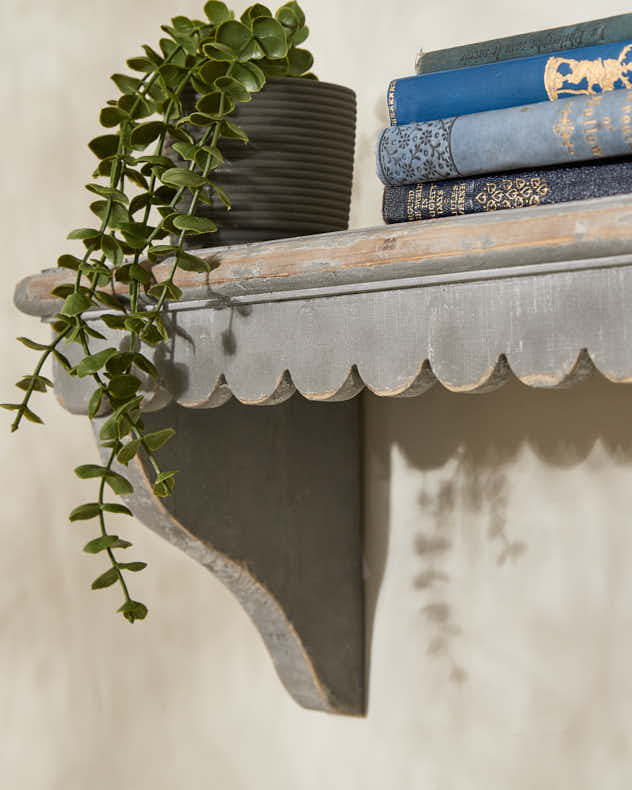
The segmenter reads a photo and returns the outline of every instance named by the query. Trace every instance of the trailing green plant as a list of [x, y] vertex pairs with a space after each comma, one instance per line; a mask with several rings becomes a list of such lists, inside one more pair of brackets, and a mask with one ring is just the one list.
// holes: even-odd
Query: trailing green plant
[[[52, 293], [63, 301], [53, 321], [53, 338], [47, 345], [22, 337], [18, 340], [40, 353], [35, 369], [16, 384], [24, 393], [20, 402], [1, 405], [16, 413], [11, 429], [16, 430], [23, 419], [42, 423], [31, 404], [34, 393], [45, 392], [54, 384], [41, 371], [52, 356], [69, 375], [92, 379], [95, 386], [88, 405], [89, 418], [106, 415], [98, 436], [106, 461], [102, 464], [83, 464], [74, 469], [78, 478], [98, 480], [97, 500], [79, 505], [69, 515], [71, 522], [97, 519], [100, 533], [85, 545], [84, 552], [106, 554], [110, 566], [92, 582], [93, 590], [120, 583], [125, 600], [119, 610], [130, 623], [147, 616], [147, 606], [131, 598], [124, 573], [143, 570], [146, 562], [121, 562], [118, 553], [132, 544], [107, 530], [106, 519], [110, 513], [133, 515], [125, 505], [106, 501], [106, 488], [124, 496], [133, 490], [129, 479], [113, 468], [115, 461], [126, 466], [139, 452], [144, 454], [153, 469], [153, 494], [168, 497], [174, 490], [176, 471], [161, 469], [155, 453], [176, 433], [172, 427], [147, 433], [142, 417], [143, 405], [142, 378], [159, 376], [154, 364], [143, 352], [143, 345], [156, 346], [169, 338], [163, 318], [165, 307], [183, 296], [174, 279], [178, 270], [208, 272], [212, 264], [186, 249], [189, 237], [216, 231], [219, 218], [196, 217], [198, 203], [211, 204], [213, 194], [230, 211], [230, 198], [210, 176], [223, 161], [221, 139], [236, 138], [247, 144], [247, 135], [230, 117], [238, 103], [250, 101], [271, 76], [313, 77], [311, 53], [299, 47], [308, 35], [304, 14], [296, 2], [285, 3], [274, 15], [265, 5], [253, 4], [237, 19], [224, 3], [211, 0], [204, 5], [205, 21], [178, 16], [161, 28], [167, 35], [159, 41], [159, 49], [144, 45], [142, 54], [126, 61], [133, 74], [111, 75], [120, 95], [101, 109], [99, 121], [108, 131], [88, 143], [99, 163], [92, 177], [107, 183], [90, 183], [85, 187], [95, 200], [89, 206], [98, 221], [94, 227], [74, 229], [67, 237], [83, 244], [83, 254], [61, 254], [57, 266], [75, 272], [74, 283], [58, 286]], [[121, 335], [117, 345], [94, 351], [94, 340], [106, 340], [95, 327], [98, 321]], [[69, 342], [80, 345], [81, 360], [72, 366], [60, 348]], [[151, 267], [165, 259], [172, 261], [167, 278], [157, 282]], [[191, 90], [198, 96], [194, 110], [189, 112], [183, 98]], [[182, 158], [179, 166], [165, 154], [167, 144]]]

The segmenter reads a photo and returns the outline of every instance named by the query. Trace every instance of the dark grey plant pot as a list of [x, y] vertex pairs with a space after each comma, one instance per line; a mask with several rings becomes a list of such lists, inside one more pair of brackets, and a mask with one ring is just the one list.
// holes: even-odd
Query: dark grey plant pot
[[212, 172], [211, 178], [227, 191], [233, 207], [229, 213], [214, 195], [212, 208], [200, 204], [196, 213], [214, 218], [220, 228], [219, 232], [189, 238], [190, 247], [197, 248], [344, 230], [348, 225], [353, 169], [356, 109], [355, 93], [347, 87], [318, 81], [292, 78], [273, 78], [249, 103], [239, 104], [230, 118], [244, 129], [250, 139], [247, 145], [240, 141], [222, 138], [220, 146], [226, 162]]

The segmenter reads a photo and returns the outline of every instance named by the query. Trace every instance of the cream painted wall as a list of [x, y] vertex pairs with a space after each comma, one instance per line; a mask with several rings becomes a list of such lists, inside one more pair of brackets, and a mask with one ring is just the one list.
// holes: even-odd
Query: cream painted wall
[[[568, 392], [535, 392], [513, 383], [485, 397], [454, 395], [437, 388], [414, 401], [365, 400], [368, 599], [374, 618], [369, 715], [361, 721], [301, 711], [282, 689], [255, 630], [228, 592], [205, 571], [136, 522], [121, 525], [149, 567], [134, 583], [151, 608], [150, 618], [132, 628], [115, 614], [118, 592], [89, 592], [97, 561], [81, 553], [86, 527], [66, 525], [67, 512], [89, 494], [70, 470], [97, 455], [85, 422], [43, 401], [46, 428], [26, 424], [18, 434], [0, 439], [0, 784], [12, 790], [78, 790], [202, 788], [304, 790], [382, 790], [393, 787], [426, 790], [625, 790], [632, 786], [632, 692], [628, 675], [632, 657], [632, 526], [628, 509], [632, 478], [632, 434], [629, 391], [596, 378]], [[0, 322], [3, 334], [2, 400], [10, 399], [13, 382], [30, 367], [32, 357], [9, 338], [22, 334], [45, 337], [44, 329], [12, 307], [13, 284], [21, 277], [47, 266], [66, 248], [65, 233], [89, 218], [83, 186], [93, 165], [85, 142], [95, 134], [98, 108], [111, 94], [107, 79], [141, 43], [158, 39], [157, 24], [177, 13], [200, 14], [197, 0], [108, 0], [107, 4], [74, 0], [1, 0], [3, 127], [1, 218], [5, 274]], [[418, 45], [429, 49], [630, 10], [617, 2], [464, 2], [304, 0], [320, 78], [350, 84], [359, 94], [358, 154], [352, 225], [379, 224], [380, 189], [373, 174], [372, 145], [384, 115], [384, 91], [389, 78], [410, 72]]]

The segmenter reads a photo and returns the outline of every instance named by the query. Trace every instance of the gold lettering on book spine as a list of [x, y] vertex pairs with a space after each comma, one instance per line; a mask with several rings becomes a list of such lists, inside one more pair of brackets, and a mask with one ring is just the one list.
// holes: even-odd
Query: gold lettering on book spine
[[569, 117], [572, 107], [570, 101], [561, 111], [558, 119], [553, 128], [555, 133], [561, 138], [563, 146], [567, 149], [568, 153], [572, 156], [574, 155], [574, 146], [571, 138], [575, 128]]
[[547, 59], [544, 72], [544, 85], [548, 96], [551, 101], [573, 95], [584, 94], [588, 95], [601, 93], [619, 88], [632, 88], [632, 44], [627, 44], [621, 51], [617, 59], [601, 58], [582, 60], [553, 56]]
[[535, 176], [530, 178], [515, 177], [503, 179], [502, 182], [488, 182], [483, 190], [477, 193], [474, 199], [486, 211], [492, 211], [500, 209], [515, 208], [540, 204], [541, 200], [549, 193], [549, 185], [543, 177]]

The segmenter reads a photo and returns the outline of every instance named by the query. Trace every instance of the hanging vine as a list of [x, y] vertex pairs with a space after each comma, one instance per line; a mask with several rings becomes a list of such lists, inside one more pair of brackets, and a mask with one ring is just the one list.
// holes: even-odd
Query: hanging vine
[[[106, 520], [109, 513], [133, 515], [123, 504], [106, 501], [107, 489], [122, 496], [133, 491], [131, 482], [113, 468], [115, 461], [126, 466], [139, 452], [145, 455], [153, 470], [153, 494], [168, 497], [174, 490], [176, 471], [162, 469], [155, 454], [176, 432], [170, 427], [147, 433], [143, 421], [142, 377], [159, 377], [153, 362], [143, 353], [143, 346], [155, 346], [169, 339], [163, 318], [165, 307], [183, 296], [174, 279], [178, 270], [208, 272], [212, 264], [186, 249], [189, 237], [214, 232], [221, 219], [196, 216], [198, 203], [211, 204], [213, 196], [230, 211], [230, 197], [210, 176], [223, 161], [221, 139], [231, 138], [249, 142], [246, 134], [230, 117], [237, 104], [249, 101], [271, 76], [311, 77], [312, 55], [298, 46], [308, 37], [304, 14], [296, 2], [285, 3], [274, 15], [265, 5], [253, 4], [237, 19], [224, 3], [211, 0], [204, 5], [205, 21], [178, 16], [161, 28], [167, 35], [159, 40], [159, 51], [144, 45], [142, 55], [128, 59], [127, 66], [136, 76], [118, 73], [111, 76], [120, 94], [102, 109], [98, 120], [108, 131], [88, 143], [99, 163], [92, 177], [106, 181], [85, 186], [95, 199], [90, 206], [99, 226], [72, 230], [67, 237], [84, 245], [81, 255], [61, 254], [56, 265], [75, 272], [74, 282], [58, 286], [52, 293], [63, 302], [54, 318], [52, 341], [47, 345], [22, 337], [17, 340], [40, 354], [32, 373], [16, 382], [23, 395], [20, 402], [1, 404], [16, 414], [10, 429], [15, 432], [23, 420], [42, 423], [31, 404], [34, 393], [45, 392], [54, 384], [41, 371], [52, 356], [70, 376], [93, 379], [94, 387], [88, 406], [89, 418], [108, 414], [98, 437], [107, 459], [104, 464], [83, 464], [74, 469], [78, 478], [99, 480], [96, 501], [81, 504], [70, 513], [70, 522], [96, 520], [100, 533], [85, 545], [84, 552], [106, 555], [110, 566], [91, 583], [94, 590], [120, 583], [124, 599], [119, 610], [130, 623], [147, 616], [147, 607], [130, 596], [125, 573], [141, 571], [147, 563], [120, 561], [118, 552], [133, 544], [108, 530]], [[105, 336], [94, 327], [98, 321], [120, 334], [118, 344], [94, 352], [94, 340], [105, 341]], [[80, 344], [82, 358], [73, 367], [60, 348], [69, 343]], [[156, 281], [151, 267], [166, 259], [172, 262], [166, 280]], [[184, 93], [193, 91], [197, 99], [192, 113], [187, 108]], [[181, 160], [178, 165], [165, 155], [168, 142]], [[97, 317], [88, 313], [99, 308]]]

